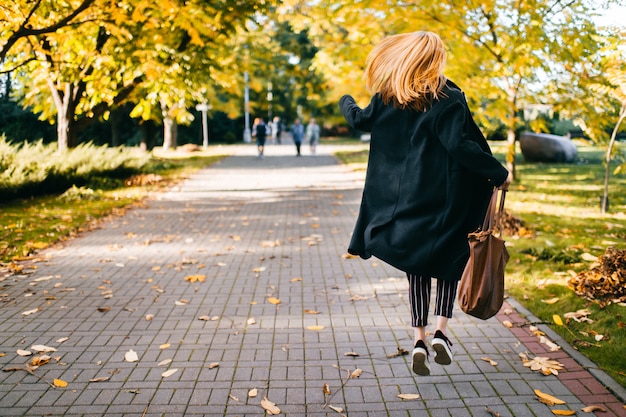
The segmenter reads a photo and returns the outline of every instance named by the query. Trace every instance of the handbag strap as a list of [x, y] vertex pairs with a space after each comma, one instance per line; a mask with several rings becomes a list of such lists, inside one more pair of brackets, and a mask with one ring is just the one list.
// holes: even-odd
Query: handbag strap
[[[483, 223], [482, 231], [492, 231], [494, 227], [497, 227], [499, 235], [502, 235], [502, 223], [504, 212], [504, 207], [506, 192], [507, 191], [495, 188], [493, 192], [490, 201], [489, 205], [487, 209]], [[498, 195], [500, 196], [498, 205]]]

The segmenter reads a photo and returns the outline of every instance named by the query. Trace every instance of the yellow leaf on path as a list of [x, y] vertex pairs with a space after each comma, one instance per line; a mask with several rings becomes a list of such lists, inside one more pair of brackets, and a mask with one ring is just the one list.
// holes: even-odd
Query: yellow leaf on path
[[303, 311], [307, 314], [315, 315], [320, 314], [322, 313], [319, 312], [314, 310], [306, 309]]
[[56, 350], [58, 349], [50, 347], [43, 345], [34, 345], [30, 347], [32, 348], [31, 349], [39, 353], [54, 352], [58, 351]]
[[293, 283], [295, 282], [299, 282], [303, 281], [303, 278], [299, 277], [295, 277], [297, 278], [293, 278], [289, 281]]
[[162, 373], [161, 376], [164, 378], [166, 378], [172, 375], [178, 371], [178, 369], [174, 368], [176, 369], [171, 369]]
[[256, 388], [252, 388], [254, 389], [249, 390], [248, 395], [248, 397], [253, 398], [257, 396], [258, 394], [258, 390]]
[[154, 317], [154, 315], [152, 314], [148, 314], [145, 316], [145, 320], [147, 321], [151, 321]]
[[502, 322], [503, 325], [508, 328], [512, 328], [513, 326], [513, 325], [510, 321], [506, 320]]
[[343, 408], [330, 405], [329, 404], [329, 408], [338, 413], [342, 413], [344, 411]]
[[559, 299], [558, 297], [554, 297], [554, 298], [544, 300], [540, 300], [544, 303], [549, 304], [554, 304], [559, 301]]
[[568, 416], [577, 414], [576, 413], [576, 411], [572, 410], [562, 410], [556, 409], [558, 410], [552, 410], [552, 413], [556, 415]]
[[161, 350], [169, 348], [171, 345], [170, 343], [166, 343], [159, 346], [159, 347]]
[[277, 305], [281, 303], [280, 299], [273, 297], [268, 297], [267, 301], [272, 304]]
[[62, 343], [70, 339], [68, 338], [70, 337], [63, 337], [56, 340], [57, 343]]
[[157, 364], [158, 367], [159, 365], [159, 367], [167, 365], [172, 362], [172, 359], [166, 359], [162, 361]]
[[540, 400], [545, 400], [546, 402], [545, 403], [549, 405], [556, 405], [556, 404], [560, 405], [565, 404], [565, 401], [559, 399], [549, 394], [544, 393], [537, 389], [533, 390], [537, 396], [538, 396]]
[[32, 355], [32, 352], [27, 350], [18, 349], [16, 352], [19, 356], [28, 356]]
[[219, 367], [219, 363], [218, 362], [214, 362], [208, 365], [209, 370], [210, 369], [213, 369]]
[[256, 324], [256, 319], [254, 318], [250, 318], [247, 320], [247, 324], [249, 325], [253, 325]]
[[497, 362], [488, 357], [482, 357], [481, 359], [484, 361], [488, 362], [489, 364], [493, 366], [497, 366], [498, 364]]
[[597, 405], [590, 405], [592, 406], [588, 406], [581, 409], [583, 412], [590, 413], [597, 411], [604, 412], [608, 411], [607, 410], [601, 406]]
[[137, 362], [138, 360], [138, 356], [136, 352], [134, 350], [130, 349], [129, 351], [125, 353], [125, 360], [128, 362]]
[[362, 375], [362, 370], [357, 368], [358, 369], [354, 370], [350, 376], [352, 379], [360, 377], [361, 373]]
[[184, 278], [184, 280], [190, 282], [190, 283], [199, 282], [205, 282], [206, 276], [207, 275], [189, 275]]
[[397, 397], [398, 397], [405, 400], [416, 400], [420, 398], [421, 398], [419, 394], [398, 394]]
[[68, 382], [65, 381], [60, 379], [54, 379], [53, 382], [54, 386], [60, 388], [64, 388], [68, 386]]
[[352, 351], [348, 352], [346, 352], [345, 351], [344, 356], [356, 357], [361, 356], [357, 353]]
[[319, 325], [315, 325], [313, 326], [309, 326], [305, 329], [316, 331], [322, 330], [326, 327]]
[[175, 300], [175, 305], [178, 306], [183, 306], [188, 304], [188, 300], [177, 300], [176, 302]]
[[329, 386], [327, 383], [324, 383], [323, 388], [323, 393], [326, 395], [330, 395], [331, 393]]
[[108, 377], [98, 377], [90, 379], [89, 382], [105, 382], [109, 380], [111, 378], [107, 376]]
[[280, 414], [280, 410], [276, 405], [276, 404], [271, 401], [266, 397], [265, 396], [261, 402], [261, 406], [267, 411], [267, 414], [271, 415], [275, 415]]
[[553, 320], [555, 324], [559, 326], [563, 326], [564, 324], [560, 316], [561, 315], [555, 314], [553, 316]]

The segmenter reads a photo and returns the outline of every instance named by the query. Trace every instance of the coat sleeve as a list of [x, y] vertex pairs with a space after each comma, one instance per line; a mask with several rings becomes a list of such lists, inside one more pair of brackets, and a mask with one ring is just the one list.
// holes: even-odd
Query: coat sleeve
[[443, 108], [435, 121], [437, 136], [450, 155], [461, 165], [467, 169], [487, 179], [495, 186], [502, 185], [508, 176], [508, 170], [492, 155], [486, 140], [474, 122], [468, 108], [463, 101], [453, 101]]
[[374, 116], [375, 112], [375, 98], [372, 98], [369, 105], [362, 110], [356, 103], [353, 97], [349, 95], [345, 95], [339, 100], [340, 108], [346, 120], [351, 127], [366, 132], [371, 132], [375, 118]]

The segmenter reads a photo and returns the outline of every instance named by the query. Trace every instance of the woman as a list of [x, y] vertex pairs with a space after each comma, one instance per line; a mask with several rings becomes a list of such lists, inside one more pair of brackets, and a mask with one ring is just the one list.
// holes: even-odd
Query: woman
[[258, 151], [258, 159], [264, 159], [264, 148], [266, 140], [267, 132], [267, 127], [262, 118], [255, 118], [253, 125], [252, 131], [252, 135], [256, 138], [256, 142]]
[[493, 187], [509, 188], [510, 178], [508, 171], [492, 155], [487, 142], [472, 118], [462, 91], [443, 75], [446, 55], [443, 43], [435, 33], [421, 31], [388, 37], [375, 46], [368, 57], [365, 77], [367, 89], [374, 94], [368, 106], [361, 109], [350, 95], [343, 96], [340, 101], [341, 110], [348, 123], [355, 129], [371, 133], [369, 160], [360, 210], [348, 251], [365, 259], [374, 256], [405, 272], [409, 282], [409, 297], [415, 345], [412, 354], [412, 370], [419, 375], [430, 375], [429, 353], [425, 342], [430, 298], [431, 277], [437, 278], [436, 329], [431, 345], [435, 353], [435, 362], [447, 366], [452, 360], [451, 342], [447, 336], [447, 324], [452, 315], [458, 282], [469, 256], [467, 234], [477, 229], [482, 222]]

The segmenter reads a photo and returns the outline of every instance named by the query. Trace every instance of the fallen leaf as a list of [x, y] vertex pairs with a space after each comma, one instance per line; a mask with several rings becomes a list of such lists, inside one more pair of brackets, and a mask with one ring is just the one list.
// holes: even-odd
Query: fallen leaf
[[64, 388], [68, 386], [68, 382], [65, 381], [60, 379], [54, 379], [53, 382], [54, 386], [60, 388]]
[[329, 408], [334, 411], [338, 413], [342, 413], [344, 410], [343, 408], [330, 405], [329, 404]]
[[558, 297], [554, 297], [554, 298], [544, 300], [540, 300], [544, 303], [549, 304], [549, 305], [554, 304], [559, 301], [559, 299]]
[[219, 367], [219, 363], [218, 362], [214, 362], [208, 365], [209, 370], [210, 369], [213, 369], [217, 367]]
[[253, 269], [253, 272], [258, 273], [265, 271], [266, 267], [258, 267]]
[[351, 352], [346, 352], [345, 351], [344, 356], [356, 357], [361, 356], [358, 353], [350, 351]]
[[175, 305], [178, 306], [183, 306], [188, 304], [188, 300], [177, 300], [176, 302], [175, 300]]
[[557, 410], [552, 410], [552, 413], [556, 415], [561, 415], [566, 416], [575, 415], [576, 413], [576, 411], [572, 410], [565, 410], [555, 409]]
[[488, 407], [485, 406], [485, 411], [490, 414], [494, 417], [501, 417], [501, 414], [493, 410]]
[[207, 275], [189, 275], [184, 278], [184, 280], [189, 282], [192, 283], [197, 282], [201, 282], [199, 283], [205, 282], [206, 276]]
[[34, 308], [36, 309], [29, 310], [22, 312], [23, 317], [24, 316], [27, 316], [35, 313], [41, 310], [38, 308]]
[[607, 410], [601, 406], [597, 405], [590, 405], [592, 406], [588, 406], [581, 409], [583, 412], [590, 413], [597, 411], [604, 412], [608, 411]]
[[393, 358], [401, 356], [407, 355], [410, 353], [407, 350], [400, 347], [398, 347], [396, 352], [389, 354], [386, 355], [387, 358]]
[[253, 398], [257, 396], [258, 394], [258, 390], [256, 388], [252, 388], [254, 389], [249, 390], [248, 395], [248, 397]]
[[565, 401], [559, 399], [549, 394], [544, 393], [537, 389], [535, 389], [534, 392], [540, 400], [542, 402], [550, 406], [555, 405], [560, 405], [565, 404]]
[[553, 316], [553, 320], [555, 324], [559, 326], [563, 326], [564, 324], [560, 316], [561, 315], [555, 314]]
[[172, 362], [172, 359], [166, 359], [162, 361], [157, 364], [158, 367], [159, 365], [159, 367], [167, 365]]
[[324, 329], [326, 327], [319, 325], [315, 325], [311, 326], [308, 326], [306, 329], [314, 331], [319, 331]]
[[488, 362], [489, 364], [493, 366], [497, 366], [498, 364], [497, 362], [488, 357], [482, 357], [481, 359], [484, 361]]
[[261, 406], [266, 410], [269, 415], [275, 415], [280, 414], [280, 410], [276, 405], [276, 404], [271, 401], [266, 397], [265, 396], [261, 402]]
[[322, 313], [319, 312], [314, 310], [306, 309], [303, 311], [307, 314], [315, 315], [320, 314]]
[[358, 378], [362, 374], [362, 370], [358, 368], [352, 372], [350, 376], [351, 379]]
[[298, 282], [303, 281], [303, 278], [299, 277], [295, 277], [297, 278], [293, 278], [289, 281], [293, 283], [295, 282]]
[[558, 375], [558, 370], [563, 369], [563, 364], [555, 360], [553, 360], [547, 357], [536, 357], [531, 360], [526, 359], [525, 361], [523, 358], [523, 365], [529, 368], [534, 371], [538, 371], [546, 375]]
[[272, 304], [277, 305], [281, 303], [280, 299], [273, 297], [269, 297], [268, 296], [267, 301]]
[[137, 362], [138, 360], [138, 356], [136, 352], [134, 350], [130, 349], [129, 351], [125, 353], [125, 360], [128, 362]]
[[324, 383], [323, 386], [323, 391], [324, 395], [330, 395], [331, 393], [329, 386], [327, 383]]
[[198, 317], [199, 320], [205, 321], [209, 321], [212, 319], [209, 316], [205, 315]]
[[233, 400], [237, 402], [239, 402], [239, 398], [231, 394], [229, 394], [229, 397]]
[[111, 307], [109, 306], [105, 306], [103, 307], [99, 307], [98, 306], [97, 311], [102, 312], [107, 312], [111, 310]]
[[18, 349], [16, 352], [19, 356], [28, 356], [32, 355], [32, 352], [27, 350]]
[[583, 253], [582, 255], [581, 253], [581, 258], [586, 261], [594, 262], [598, 260], [598, 256], [595, 256], [588, 253]]
[[93, 378], [88, 381], [90, 382], [104, 382], [109, 380], [111, 378], [109, 377], [96, 377], [98, 378]]
[[399, 394], [396, 396], [404, 400], [416, 400], [420, 398], [421, 398], [419, 394]]
[[70, 337], [63, 337], [58, 339], [57, 338], [56, 343], [62, 343], [70, 339], [68, 338]]
[[171, 345], [170, 343], [166, 343], [161, 345], [160, 344], [159, 349], [161, 349], [161, 350], [169, 348]]
[[148, 314], [145, 316], [145, 320], [150, 321], [154, 318], [154, 315], [152, 314]]
[[29, 363], [31, 366], [38, 367], [46, 364], [51, 360], [50, 356], [46, 355], [42, 355], [40, 356], [36, 356], [31, 359]]
[[512, 328], [513, 326], [513, 325], [510, 321], [506, 320], [502, 322], [503, 325], [508, 328]]
[[178, 369], [174, 368], [175, 369], [171, 369], [162, 373], [161, 376], [164, 378], [166, 378], [172, 375], [178, 371]]
[[256, 322], [255, 318], [250, 318], [247, 320], [247, 324], [249, 325], [253, 325], [257, 323]]
[[56, 348], [48, 347], [50, 346], [40, 345], [34, 345], [30, 347], [32, 348], [31, 349], [39, 353], [48, 352], [56, 352], [57, 350]]

